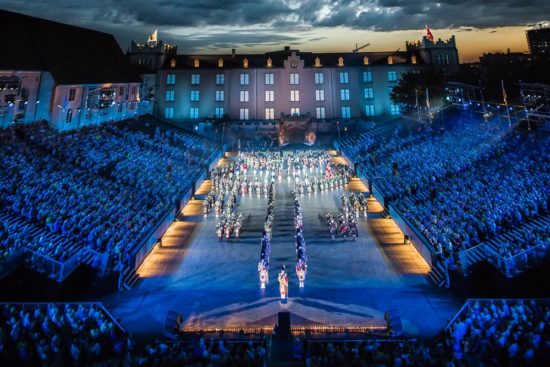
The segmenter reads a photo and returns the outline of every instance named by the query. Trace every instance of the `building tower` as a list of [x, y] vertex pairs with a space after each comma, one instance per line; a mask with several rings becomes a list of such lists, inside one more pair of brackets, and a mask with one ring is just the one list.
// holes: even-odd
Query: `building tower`
[[135, 41], [132, 41], [130, 49], [128, 53], [129, 59], [131, 64], [136, 65], [145, 70], [154, 71], [161, 68], [167, 57], [175, 57], [177, 53], [177, 46], [163, 43], [163, 41], [158, 41], [158, 33], [156, 29], [149, 37], [146, 43], [139, 43]]
[[436, 41], [432, 41], [425, 36], [421, 41], [410, 42], [406, 42], [407, 51], [419, 54], [426, 64], [430, 65], [435, 72], [449, 74], [456, 72], [459, 66], [459, 60], [458, 51], [456, 45], [455, 36], [453, 35], [450, 39], [446, 40], [439, 39]]
[[541, 25], [540, 28], [532, 29], [526, 31], [526, 35], [530, 53], [536, 57], [550, 57], [550, 27]]

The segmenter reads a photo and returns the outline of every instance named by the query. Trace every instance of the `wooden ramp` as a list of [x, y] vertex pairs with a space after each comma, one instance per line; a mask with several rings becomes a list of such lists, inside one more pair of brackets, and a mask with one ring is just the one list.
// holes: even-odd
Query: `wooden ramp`
[[390, 261], [393, 267], [401, 274], [428, 274], [431, 268], [418, 252], [413, 245], [404, 243], [404, 235], [392, 218], [386, 218], [383, 214], [383, 206], [373, 197], [368, 198], [369, 218], [367, 221], [367, 229], [383, 251], [385, 255]]
[[195, 196], [202, 196], [206, 195], [211, 191], [212, 187], [212, 181], [210, 180], [205, 180], [197, 190], [196, 189]]
[[348, 191], [352, 192], [363, 193], [368, 193], [368, 188], [359, 178], [355, 177], [353, 178], [352, 178], [347, 187]]
[[162, 238], [162, 246], [158, 245], [154, 248], [138, 269], [137, 272], [140, 278], [151, 278], [165, 276], [176, 273], [187, 253], [189, 246], [192, 242], [197, 227], [200, 226], [203, 220], [203, 199], [210, 191], [212, 187], [212, 180], [205, 180], [195, 192], [195, 198], [191, 199], [183, 209], [181, 219], [172, 223]]

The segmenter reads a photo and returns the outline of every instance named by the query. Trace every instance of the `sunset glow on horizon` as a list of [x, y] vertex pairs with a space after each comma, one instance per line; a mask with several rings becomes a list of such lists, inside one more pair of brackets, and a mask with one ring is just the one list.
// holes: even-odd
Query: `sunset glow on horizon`
[[299, 1], [281, 0], [238, 0], [171, 1], [149, 0], [120, 1], [104, 0], [95, 3], [81, 2], [77, 0], [56, 0], [37, 2], [26, 0], [15, 0], [1, 6], [9, 10], [114, 34], [123, 51], [129, 47], [132, 40], [143, 43], [156, 28], [161, 41], [177, 45], [179, 53], [192, 54], [226, 53], [235, 48], [237, 52], [256, 53], [278, 50], [286, 46], [302, 51], [323, 52], [348, 52], [356, 47], [371, 43], [364, 51], [405, 50], [405, 42], [421, 40], [425, 33], [425, 25], [429, 24], [435, 39], [445, 40], [455, 34], [461, 62], [476, 62], [484, 52], [526, 52], [528, 48], [524, 32], [549, 19], [542, 18], [550, 14], [550, 3], [536, 0], [526, 3], [501, 1], [478, 2], [471, 0], [456, 2], [434, 2], [421, 0], [414, 2], [399, 2], [384, 0], [303, 0]]

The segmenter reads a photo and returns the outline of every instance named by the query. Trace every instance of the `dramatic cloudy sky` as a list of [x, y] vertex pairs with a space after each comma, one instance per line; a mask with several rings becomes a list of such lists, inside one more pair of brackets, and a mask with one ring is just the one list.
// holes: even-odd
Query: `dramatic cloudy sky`
[[424, 33], [425, 24], [429, 24], [436, 38], [446, 38], [455, 33], [462, 61], [475, 61], [481, 52], [511, 49], [515, 51], [527, 51], [524, 30], [536, 23], [548, 20], [550, 16], [550, 0], [443, 0], [436, 2], [419, 0], [188, 0], [0, 0], [0, 8], [83, 26], [112, 33], [116, 36], [122, 48], [126, 49], [132, 39], [144, 41], [154, 29], [158, 29], [160, 39], [177, 44], [180, 53], [205, 52], [226, 52], [234, 47], [243, 52], [274, 50], [286, 45], [303, 50], [322, 51], [349, 51], [357, 44], [371, 43], [368, 50], [390, 50], [403, 49], [405, 41], [420, 39]]

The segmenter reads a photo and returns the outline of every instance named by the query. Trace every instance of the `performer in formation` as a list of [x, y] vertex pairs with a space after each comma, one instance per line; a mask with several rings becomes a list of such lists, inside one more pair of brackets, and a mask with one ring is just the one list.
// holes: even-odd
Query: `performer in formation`
[[299, 286], [300, 288], [304, 288], [305, 284], [305, 280], [307, 268], [307, 264], [301, 259], [298, 259], [296, 266], [296, 271], [298, 278], [299, 282]]
[[368, 203], [366, 198], [360, 194], [352, 193], [349, 197], [343, 194], [341, 198], [342, 207], [336, 219], [329, 211], [325, 216], [327, 225], [332, 239], [334, 239], [338, 233], [338, 229], [343, 238], [351, 237], [355, 240], [358, 236], [357, 219], [363, 214], [364, 218], [367, 218], [368, 208]]
[[[235, 161], [226, 164], [211, 171], [212, 189], [204, 201], [204, 217], [214, 212], [218, 221], [216, 232], [219, 239], [239, 238], [242, 228], [243, 216], [235, 210], [238, 195], [252, 195], [260, 197], [265, 196], [268, 200], [268, 208], [261, 239], [260, 257], [257, 268], [261, 290], [265, 289], [269, 282], [269, 273], [272, 229], [274, 216], [274, 182], [282, 182], [284, 173], [286, 173], [288, 182], [292, 187], [294, 214], [296, 257], [295, 269], [300, 289], [304, 288], [307, 271], [307, 263], [306, 246], [303, 231], [303, 219], [302, 208], [298, 198], [302, 195], [344, 188], [354, 174], [349, 165], [335, 163], [327, 151], [307, 150], [309, 151], [295, 151], [287, 155], [281, 152], [263, 151], [240, 152]], [[358, 236], [355, 221], [363, 212], [366, 217], [366, 199], [360, 195], [356, 197], [352, 195], [349, 199], [345, 194], [342, 199], [343, 209], [338, 217], [338, 222], [330, 213], [326, 215], [330, 231], [334, 238], [338, 230], [338, 225], [343, 236]], [[286, 301], [288, 297], [288, 275], [283, 265], [278, 277], [281, 300]]]
[[293, 190], [294, 206], [294, 220], [296, 235], [295, 233], [296, 249], [296, 254], [297, 258], [296, 263], [296, 272], [299, 282], [299, 287], [304, 289], [307, 269], [307, 265], [306, 246], [304, 237], [303, 232], [303, 215], [302, 208], [298, 199], [297, 193]]
[[260, 259], [258, 264], [258, 268], [260, 284], [260, 288], [264, 290], [269, 281], [269, 263], [271, 251], [271, 234], [273, 222], [274, 208], [274, 185], [273, 181], [270, 185], [268, 195], [268, 207], [266, 219], [264, 225], [264, 231], [262, 232], [261, 245]]
[[353, 175], [353, 172], [349, 166], [345, 164], [337, 164], [332, 161], [328, 152], [324, 151], [296, 151], [286, 157], [287, 167], [287, 179], [289, 183], [293, 182], [295, 191], [298, 195], [309, 194], [343, 188], [349, 181]]
[[278, 277], [279, 285], [279, 289], [280, 293], [281, 301], [286, 301], [288, 298], [288, 276], [285, 270], [285, 266], [283, 265], [280, 272], [279, 273]]
[[203, 204], [203, 211], [205, 218], [214, 210], [216, 218], [218, 218], [216, 229], [216, 234], [219, 241], [224, 239], [229, 240], [232, 236], [239, 240], [242, 229], [243, 221], [242, 213], [238, 213], [235, 209], [237, 205], [237, 197], [240, 186], [239, 169], [234, 169], [230, 166], [224, 166], [213, 169], [210, 173], [212, 184], [212, 188], [209, 194], [205, 198]]

